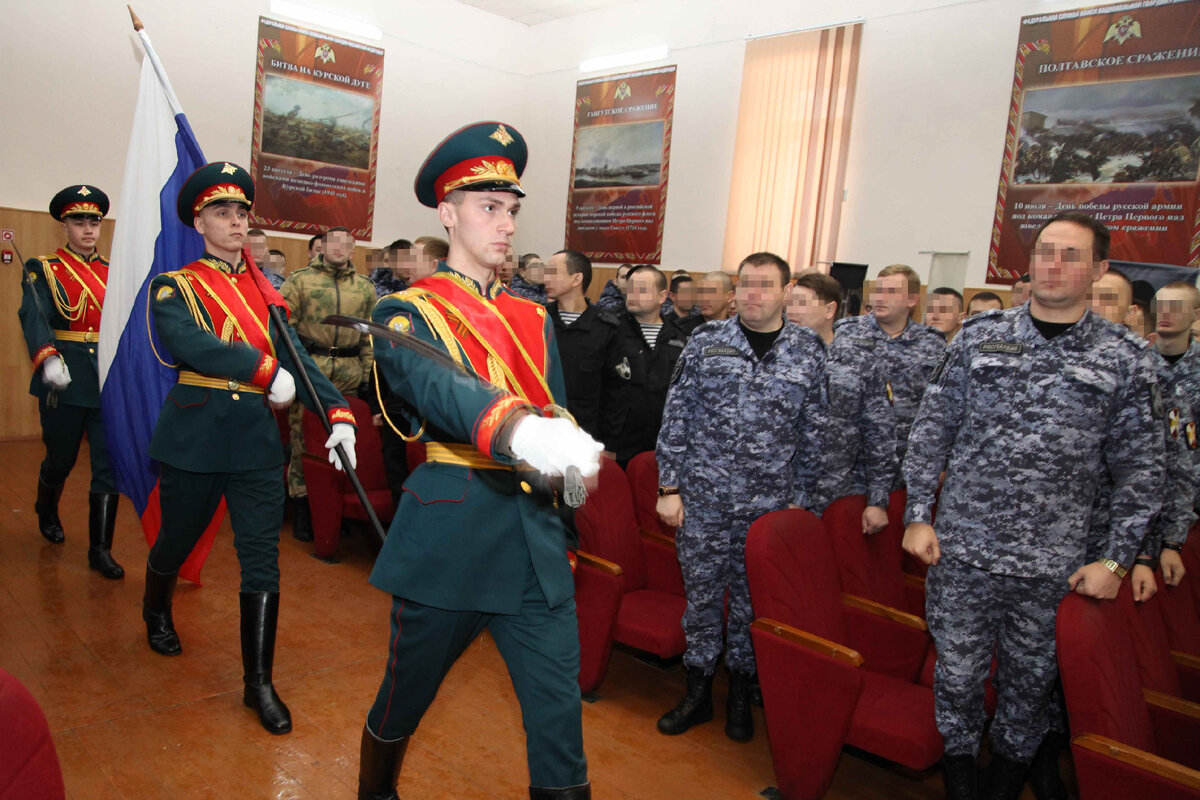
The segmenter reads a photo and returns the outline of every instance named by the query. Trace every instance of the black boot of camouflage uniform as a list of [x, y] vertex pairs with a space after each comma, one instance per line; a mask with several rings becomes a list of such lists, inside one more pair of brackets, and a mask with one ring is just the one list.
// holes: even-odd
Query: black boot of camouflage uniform
[[754, 730], [753, 719], [751, 711], [751, 692], [752, 676], [731, 670], [729, 690], [726, 709], [727, 713], [727, 720], [725, 732], [729, 739], [739, 742], [748, 742], [753, 738]]
[[978, 800], [978, 770], [975, 756], [968, 754], [960, 755], [946, 755], [943, 760], [945, 795], [946, 800]]
[[591, 800], [590, 782], [576, 786], [557, 788], [529, 787], [530, 800]]
[[687, 666], [687, 689], [683, 700], [673, 709], [659, 719], [657, 725], [659, 731], [668, 735], [676, 735], [684, 733], [694, 725], [709, 721], [713, 718], [712, 692], [713, 676], [707, 675], [699, 668]]
[[40, 533], [48, 541], [52, 543], [63, 543], [65, 539], [65, 533], [58, 515], [59, 502], [65, 484], [61, 484], [56, 487], [48, 484], [39, 475], [35, 505]]
[[986, 785], [981, 795], [981, 800], [1018, 800], [1026, 782], [1030, 765], [1010, 759], [995, 753], [988, 770], [988, 777]]
[[119, 494], [115, 493], [91, 493], [90, 498], [88, 563], [90, 569], [100, 572], [103, 577], [113, 580], [123, 578], [125, 573], [124, 568], [113, 559], [111, 552]]
[[1061, 777], [1059, 757], [1067, 742], [1065, 734], [1054, 731], [1049, 731], [1043, 741], [1030, 767], [1028, 780], [1037, 800], [1067, 800], [1068, 796], [1067, 789]]

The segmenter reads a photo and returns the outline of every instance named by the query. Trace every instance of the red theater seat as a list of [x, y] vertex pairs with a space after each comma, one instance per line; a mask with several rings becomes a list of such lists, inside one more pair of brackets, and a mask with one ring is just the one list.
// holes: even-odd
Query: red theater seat
[[941, 758], [944, 746], [935, 724], [932, 690], [917, 683], [930, 640], [923, 621], [908, 613], [842, 592], [830, 539], [819, 519], [805, 510], [786, 510], [764, 515], [750, 529], [746, 550], [747, 571], [756, 618], [752, 632], [776, 779], [785, 798], [796, 800], [819, 797], [829, 788], [843, 745], [851, 745], [914, 769], [927, 769]]
[[[1160, 589], [1150, 600], [1139, 603], [1133, 602], [1131, 583], [1122, 581], [1117, 602], [1126, 613], [1130, 646], [1133, 650], [1144, 688], [1196, 702], [1200, 700], [1200, 657], [1172, 650], [1162, 614], [1163, 582], [1161, 574], [1156, 573], [1155, 578]], [[1200, 750], [1200, 739], [1194, 745]]]
[[[680, 571], [672, 539], [660, 533], [640, 531], [633, 512], [633, 501], [625, 474], [613, 460], [601, 459], [601, 469], [596, 487], [576, 514], [581, 551], [617, 565], [621, 568], [622, 592], [612, 632], [612, 640], [663, 658], [670, 658], [684, 653], [685, 645], [681, 621], [685, 606]], [[606, 663], [611, 640], [604, 649]], [[596, 686], [603, 678], [602, 671], [596, 681]]]
[[65, 790], [57, 756], [45, 716], [29, 691], [12, 675], [0, 668], [0, 800], [60, 800], [65, 797]]
[[[331, 466], [324, 444], [328, 437], [320, 420], [313, 412], [306, 410], [303, 419], [305, 477], [313, 526], [315, 555], [322, 558], [331, 559], [336, 553], [343, 518], [368, 522], [369, 516], [345, 474]], [[357, 463], [355, 471], [378, 518], [386, 530], [396, 510], [384, 468], [380, 435], [372, 420], [370, 410], [365, 402], [352, 396], [348, 401], [357, 425], [355, 450]]]
[[627, 464], [626, 473], [630, 487], [637, 522], [642, 530], [661, 534], [674, 539], [675, 528], [667, 525], [659, 518], [656, 509], [657, 502], [658, 472], [655, 453], [651, 451], [646, 451], [633, 457]]
[[1200, 732], [1200, 706], [1144, 688], [1132, 646], [1117, 646], [1128, 629], [1128, 609], [1119, 601], [1099, 601], [1070, 592], [1060, 603], [1057, 622], [1058, 660], [1073, 738], [1072, 747], [1082, 800], [1100, 800], [1151, 797], [1161, 800], [1200, 798], [1200, 750], [1190, 746]]

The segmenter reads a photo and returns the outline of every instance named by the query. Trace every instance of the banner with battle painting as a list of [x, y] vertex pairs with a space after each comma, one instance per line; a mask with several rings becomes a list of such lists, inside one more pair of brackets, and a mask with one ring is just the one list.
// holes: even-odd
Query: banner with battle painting
[[337, 225], [351, 230], [356, 239], [371, 239], [372, 230], [384, 55], [382, 50], [296, 26], [260, 17], [251, 167], [257, 190], [251, 221], [260, 228], [301, 233], [319, 233]]
[[676, 66], [662, 68], [580, 81], [577, 85], [574, 138], [566, 226], [566, 247], [586, 253], [594, 261], [660, 264], [675, 89]]
[[991, 283], [1010, 284], [1025, 273], [1033, 236], [1042, 222], [1061, 211], [1083, 211], [1103, 221], [1112, 231], [1111, 259], [1196, 266], [1200, 264], [1200, 8], [1198, 0], [1147, 0], [1023, 17], [1022, 21], [1001, 175], [986, 279]]

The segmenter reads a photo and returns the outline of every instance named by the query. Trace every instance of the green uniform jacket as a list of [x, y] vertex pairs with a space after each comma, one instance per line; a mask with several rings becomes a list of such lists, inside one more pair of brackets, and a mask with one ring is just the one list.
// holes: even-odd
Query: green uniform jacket
[[323, 348], [360, 346], [359, 358], [335, 358], [317, 354], [311, 357], [325, 375], [343, 391], [352, 392], [370, 376], [372, 361], [371, 337], [348, 328], [319, 324], [326, 316], [337, 314], [369, 319], [377, 300], [373, 284], [365, 277], [356, 273], [351, 263], [335, 268], [326, 264], [319, 255], [308, 267], [295, 271], [285, 281], [279, 290], [291, 311], [289, 322], [298, 332], [303, 343]]
[[[163, 463], [191, 472], [240, 472], [281, 466], [284, 460], [278, 425], [265, 393], [177, 384], [169, 391], [151, 439], [150, 456]], [[151, 284], [151, 303], [156, 331], [180, 367], [208, 376], [231, 379], [246, 385], [257, 383], [268, 386], [281, 366], [296, 376], [297, 396], [311, 409], [315, 410], [280, 335], [290, 336], [332, 422], [354, 421], [343, 397], [321, 373], [302, 348], [291, 325], [282, 333], [268, 319], [267, 323], [279, 362], [273, 363], [270, 355], [244, 342], [227, 343], [200, 326], [185, 300], [181, 285], [187, 281], [171, 272], [156, 277]], [[205, 323], [213, 327], [202, 304], [197, 312], [205, 315]], [[264, 355], [270, 368], [262, 381]]]
[[[573, 597], [574, 584], [567, 557], [566, 533], [556, 510], [544, 499], [526, 490], [530, 482], [523, 473], [476, 469], [445, 463], [423, 463], [406, 480], [401, 502], [369, 581], [385, 592], [429, 606], [447, 610], [516, 614], [521, 608], [524, 580], [531, 561], [549, 607], [553, 608]], [[493, 447], [491, 433], [500, 427], [484, 424], [490, 413], [508, 406], [530, 408], [514, 402], [513, 395], [461, 375], [403, 348], [381, 340], [376, 342], [375, 362], [391, 389], [417, 410], [410, 420], [414, 431], [424, 426], [423, 441], [472, 444], [501, 464], [513, 463]], [[446, 351], [446, 345], [432, 333], [414, 304], [404, 298], [410, 290], [380, 298], [373, 319], [386, 325], [401, 317], [413, 335]], [[550, 358], [545, 380], [556, 400], [566, 398], [562, 372], [549, 316], [543, 325]]]
[[[71, 326], [52, 298], [45, 277], [44, 262], [52, 267], [61, 262], [57, 255], [52, 254], [39, 259], [29, 259], [25, 264], [25, 273], [22, 277], [22, 300], [18, 313], [30, 357], [34, 360], [47, 347], [51, 347], [62, 358], [68, 369], [71, 379], [69, 386], [57, 393], [59, 403], [90, 408], [99, 408], [100, 402], [96, 342], [56, 341], [50, 329], [68, 330]], [[29, 393], [44, 401], [50, 388], [42, 380], [40, 369], [35, 369], [30, 382]], [[108, 261], [97, 255], [93, 259], [107, 267]], [[41, 312], [33, 296], [34, 291], [40, 301]]]

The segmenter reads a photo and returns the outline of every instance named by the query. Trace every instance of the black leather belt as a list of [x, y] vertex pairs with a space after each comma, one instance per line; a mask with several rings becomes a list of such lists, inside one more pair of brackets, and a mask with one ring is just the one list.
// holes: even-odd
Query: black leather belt
[[359, 357], [361, 350], [361, 346], [357, 345], [348, 347], [321, 347], [313, 345], [307, 345], [306, 349], [308, 353], [325, 357], [336, 358], [344, 358]]

